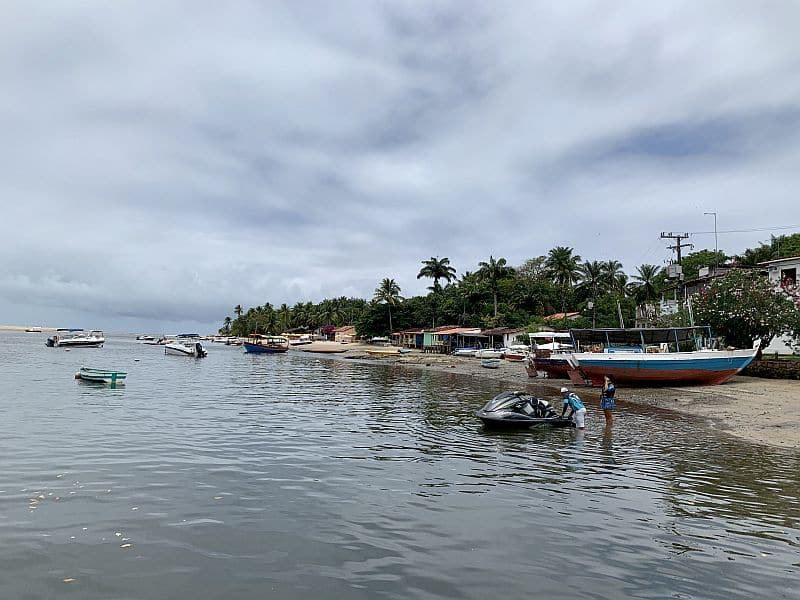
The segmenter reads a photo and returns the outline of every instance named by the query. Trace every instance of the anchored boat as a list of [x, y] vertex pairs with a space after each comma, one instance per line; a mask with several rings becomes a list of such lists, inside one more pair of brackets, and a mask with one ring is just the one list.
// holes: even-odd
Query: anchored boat
[[77, 379], [97, 383], [116, 385], [120, 385], [124, 384], [127, 377], [127, 372], [81, 367], [74, 377]]
[[253, 334], [243, 342], [244, 353], [264, 353], [273, 354], [286, 352], [289, 348], [289, 340], [281, 336], [272, 336], [257, 334]]
[[46, 346], [51, 347], [65, 347], [69, 348], [88, 347], [102, 347], [105, 341], [103, 332], [99, 330], [93, 330], [89, 332], [64, 330], [55, 334], [47, 339]]

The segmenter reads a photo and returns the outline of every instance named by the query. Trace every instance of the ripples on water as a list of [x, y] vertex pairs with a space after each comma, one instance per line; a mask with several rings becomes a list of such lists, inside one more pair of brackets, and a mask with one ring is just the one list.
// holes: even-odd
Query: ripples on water
[[[112, 337], [104, 349], [45, 349], [43, 335], [0, 333], [0, 598], [245, 598], [488, 598], [502, 595], [509, 598], [796, 598], [800, 509], [797, 454], [738, 443], [691, 419], [621, 403], [613, 432], [604, 431], [601, 414], [590, 405], [588, 431], [546, 430], [496, 434], [484, 431], [471, 413], [503, 387], [468, 377], [364, 364], [292, 352], [282, 356], [251, 356], [213, 343], [205, 361], [164, 355], [161, 348]], [[129, 370], [128, 386], [116, 390], [72, 380], [79, 365]]]

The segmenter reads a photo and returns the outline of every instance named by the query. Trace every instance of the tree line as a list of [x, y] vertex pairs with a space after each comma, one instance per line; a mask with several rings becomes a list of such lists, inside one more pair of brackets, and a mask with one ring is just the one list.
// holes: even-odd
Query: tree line
[[[664, 268], [650, 264], [639, 265], [629, 276], [619, 261], [583, 260], [572, 247], [556, 246], [545, 255], [532, 258], [517, 266], [510, 266], [505, 258], [492, 256], [476, 265], [475, 270], [459, 273], [447, 257], [431, 257], [422, 261], [417, 278], [431, 281], [424, 296], [402, 297], [402, 288], [393, 278], [387, 277], [379, 282], [371, 299], [343, 297], [276, 307], [269, 303], [245, 310], [240, 306], [234, 307], [234, 317], [227, 316], [219, 333], [240, 336], [255, 332], [313, 331], [326, 326], [330, 329], [347, 324], [354, 325], [360, 336], [387, 335], [395, 331], [415, 327], [435, 327], [439, 325], [454, 325], [474, 327], [533, 327], [555, 313], [580, 313], [568, 322], [547, 320], [548, 324], [567, 327], [613, 327], [634, 325], [636, 305], [655, 302], [667, 288], [674, 287]], [[689, 254], [681, 260], [686, 280], [698, 277], [699, 269], [706, 266], [735, 264], [749, 267], [779, 256], [800, 256], [800, 234], [775, 238], [738, 256], [730, 257], [721, 252], [702, 250]]]

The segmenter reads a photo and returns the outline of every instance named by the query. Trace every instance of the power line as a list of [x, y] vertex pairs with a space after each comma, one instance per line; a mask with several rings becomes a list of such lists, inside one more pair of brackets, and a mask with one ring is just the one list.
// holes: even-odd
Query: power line
[[[800, 229], [800, 225], [788, 225], [786, 226], [779, 226], [763, 228], [759, 228], [735, 230], [722, 230], [716, 232], [718, 233], [743, 233], [758, 232], [793, 229]], [[714, 234], [714, 231], [698, 231], [696, 232], [690, 232], [690, 235]]]

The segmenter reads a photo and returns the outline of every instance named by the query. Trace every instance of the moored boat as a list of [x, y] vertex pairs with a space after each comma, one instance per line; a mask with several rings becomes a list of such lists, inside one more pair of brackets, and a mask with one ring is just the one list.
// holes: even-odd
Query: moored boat
[[392, 347], [383, 347], [381, 348], [375, 348], [366, 350], [367, 354], [379, 356], [384, 355], [393, 355], [409, 353], [410, 349], [406, 348]]
[[481, 367], [495, 369], [499, 368], [501, 364], [502, 359], [495, 357], [488, 358], [480, 358], [481, 363]]
[[127, 372], [112, 370], [97, 369], [82, 367], [75, 376], [76, 379], [97, 383], [116, 385], [124, 385], [127, 377]]
[[[601, 386], [605, 375], [612, 375], [617, 383], [632, 385], [713, 385], [723, 383], [746, 367], [756, 355], [757, 348], [733, 350], [718, 349], [709, 327], [683, 327], [679, 328], [574, 330], [570, 332], [577, 352], [571, 353], [569, 361], [572, 368], [593, 385]], [[588, 348], [594, 351], [580, 351]]]
[[65, 333], [57, 333], [47, 339], [46, 344], [49, 347], [64, 347], [68, 348], [91, 347], [102, 347], [105, 341], [103, 332], [99, 330], [93, 330], [89, 332], [77, 331], [73, 331]]
[[495, 358], [500, 359], [503, 355], [503, 351], [488, 348], [477, 350], [474, 357], [480, 358], [484, 358], [488, 359], [491, 358]]
[[242, 342], [243, 348], [245, 353], [261, 353], [274, 354], [287, 352], [289, 348], [289, 341], [286, 337], [255, 334], [253, 334]]
[[207, 352], [200, 342], [189, 342], [173, 341], [164, 345], [165, 355], [169, 355], [188, 356], [198, 358], [203, 358], [207, 356]]

